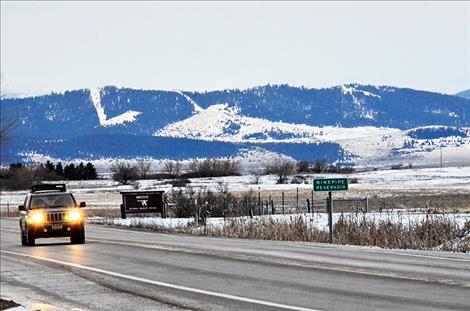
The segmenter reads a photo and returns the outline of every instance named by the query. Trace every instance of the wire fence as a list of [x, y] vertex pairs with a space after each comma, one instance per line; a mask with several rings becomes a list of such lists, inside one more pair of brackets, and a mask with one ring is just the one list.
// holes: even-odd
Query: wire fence
[[[327, 212], [327, 198], [320, 199], [314, 195], [313, 191], [299, 193], [298, 191], [293, 195], [284, 191], [271, 191], [269, 195], [258, 192], [249, 191], [237, 194], [236, 196], [228, 192], [218, 192], [172, 191], [166, 194], [167, 209], [170, 216], [177, 217], [188, 217], [197, 215], [202, 218], [211, 217], [228, 217], [274, 215], [284, 214], [313, 213]], [[334, 209], [337, 212], [345, 211], [350, 212], [368, 212], [368, 197], [362, 198], [334, 199], [333, 203]]]
[[[235, 194], [227, 191], [191, 190], [184, 190], [180, 189], [170, 191], [165, 194], [165, 200], [169, 217], [195, 217], [197, 214], [200, 217], [231, 217], [273, 215], [305, 213], [318, 213], [327, 212], [327, 199], [318, 197], [313, 191], [270, 191], [268, 195], [264, 192], [247, 191]], [[368, 212], [368, 197], [362, 198], [334, 199], [333, 203], [335, 212]], [[6, 217], [18, 216], [18, 205], [10, 202], [2, 202], [0, 210], [1, 216]]]

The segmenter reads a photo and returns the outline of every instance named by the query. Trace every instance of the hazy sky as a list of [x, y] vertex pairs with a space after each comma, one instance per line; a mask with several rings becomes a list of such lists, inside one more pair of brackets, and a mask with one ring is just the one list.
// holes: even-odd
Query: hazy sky
[[229, 88], [246, 88], [269, 83], [276, 84], [285, 83], [310, 87], [326, 87], [346, 83], [358, 83], [403, 86], [452, 94], [470, 87], [470, 2], [377, 2], [323, 2], [225, 2], [213, 3], [176, 2], [9, 2], [1, 1], [1, 63], [2, 83], [7, 93], [39, 94], [73, 89], [112, 85], [149, 89], [211, 90]]

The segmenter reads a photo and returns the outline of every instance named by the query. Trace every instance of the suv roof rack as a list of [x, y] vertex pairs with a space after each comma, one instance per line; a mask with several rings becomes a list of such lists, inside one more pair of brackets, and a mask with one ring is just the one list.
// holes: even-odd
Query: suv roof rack
[[66, 185], [64, 184], [36, 184], [32, 186], [30, 193], [33, 193], [41, 191], [51, 191], [66, 192]]

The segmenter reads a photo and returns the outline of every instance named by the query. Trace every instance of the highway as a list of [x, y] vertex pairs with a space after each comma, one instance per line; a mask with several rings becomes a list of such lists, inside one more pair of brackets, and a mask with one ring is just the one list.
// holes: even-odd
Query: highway
[[69, 308], [79, 310], [312, 310], [470, 310], [470, 255], [461, 253], [391, 250], [375, 248], [294, 242], [224, 239], [143, 232], [87, 225], [85, 245], [70, 245], [67, 238], [51, 239], [38, 239], [36, 247], [21, 247], [19, 237], [18, 219], [1, 219], [1, 293], [9, 297], [39, 304], [50, 304], [49, 310]]

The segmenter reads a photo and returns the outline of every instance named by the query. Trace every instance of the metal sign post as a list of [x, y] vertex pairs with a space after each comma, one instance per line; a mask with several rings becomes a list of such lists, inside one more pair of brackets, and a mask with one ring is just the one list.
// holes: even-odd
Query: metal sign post
[[329, 243], [333, 243], [333, 222], [332, 220], [333, 206], [332, 191], [344, 191], [348, 190], [348, 182], [347, 178], [331, 178], [329, 179], [314, 179], [313, 183], [314, 191], [319, 192], [328, 192], [327, 207], [328, 216], [329, 238]]
[[333, 234], [332, 230], [333, 226], [332, 216], [333, 206], [332, 193], [330, 190], [328, 193], [328, 215], [329, 237], [329, 243], [332, 244], [333, 242]]

